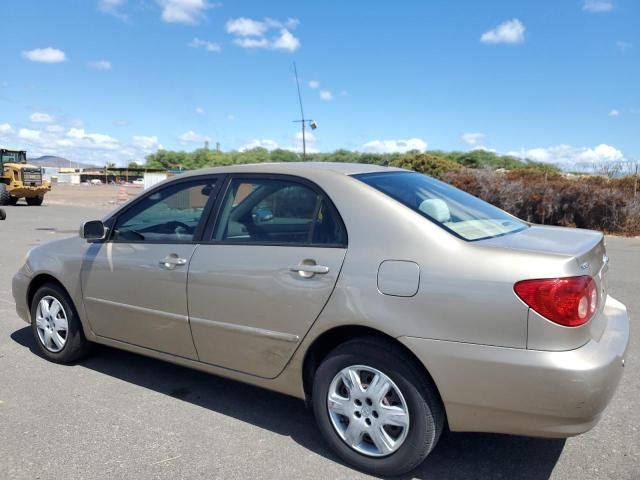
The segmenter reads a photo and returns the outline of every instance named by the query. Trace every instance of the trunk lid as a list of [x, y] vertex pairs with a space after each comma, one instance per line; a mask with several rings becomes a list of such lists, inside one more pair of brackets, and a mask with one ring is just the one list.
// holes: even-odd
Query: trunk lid
[[[546, 319], [530, 309], [528, 319], [527, 348], [539, 350], [568, 350], [580, 347], [591, 339], [599, 340], [606, 325], [606, 318], [602, 313], [607, 297], [605, 275], [608, 269], [608, 260], [602, 233], [589, 230], [534, 225], [527, 229], [513, 234], [481, 241], [477, 244], [498, 248], [552, 256], [569, 262], [571, 273], [565, 276], [590, 275], [596, 282], [599, 296], [598, 309], [590, 321], [583, 326], [567, 328], [556, 324]], [[549, 274], [538, 278], [552, 278], [556, 275]]]

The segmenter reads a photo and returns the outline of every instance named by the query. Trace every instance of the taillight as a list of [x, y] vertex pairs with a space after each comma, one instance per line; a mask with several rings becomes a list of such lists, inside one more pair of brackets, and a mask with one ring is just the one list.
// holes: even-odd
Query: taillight
[[597, 310], [598, 296], [596, 283], [591, 276], [578, 276], [561, 278], [525, 280], [515, 284], [514, 289], [516, 293], [528, 306], [547, 319], [564, 326], [573, 327], [579, 326], [588, 322]]

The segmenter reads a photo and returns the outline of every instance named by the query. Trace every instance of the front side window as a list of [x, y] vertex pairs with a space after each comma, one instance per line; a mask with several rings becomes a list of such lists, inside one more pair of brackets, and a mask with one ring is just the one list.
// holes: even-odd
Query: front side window
[[526, 224], [496, 207], [445, 183], [419, 173], [407, 172], [391, 172], [355, 175], [358, 179], [382, 192], [422, 215], [443, 228], [468, 241], [485, 239], [517, 232], [527, 228]]
[[288, 180], [266, 179], [233, 179], [223, 200], [217, 225], [214, 234], [214, 239], [218, 241], [260, 244], [307, 244], [342, 245], [346, 243], [346, 236], [342, 224], [334, 210], [324, 196], [306, 185]]
[[193, 241], [195, 233], [210, 195], [213, 191], [215, 186], [215, 179], [199, 179], [192, 181], [170, 184], [153, 193], [131, 207], [118, 217], [113, 232], [112, 240], [123, 242], [147, 242], [162, 243], [189, 242]]

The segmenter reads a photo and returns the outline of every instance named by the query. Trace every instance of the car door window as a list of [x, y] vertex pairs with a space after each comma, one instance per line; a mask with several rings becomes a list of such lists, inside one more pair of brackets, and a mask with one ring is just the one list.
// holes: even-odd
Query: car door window
[[288, 180], [266, 179], [236, 179], [231, 181], [222, 204], [220, 216], [214, 235], [216, 241], [256, 244], [321, 244], [344, 245], [347, 239], [342, 224], [330, 203], [322, 194], [304, 184]]
[[123, 242], [179, 243], [193, 241], [195, 233], [210, 196], [214, 190], [216, 179], [200, 179], [192, 181], [171, 184], [152, 193], [118, 216], [111, 240]]

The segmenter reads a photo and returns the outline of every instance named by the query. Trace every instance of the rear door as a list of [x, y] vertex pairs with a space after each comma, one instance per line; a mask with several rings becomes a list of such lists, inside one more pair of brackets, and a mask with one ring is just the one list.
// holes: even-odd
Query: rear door
[[301, 179], [285, 176], [235, 175], [228, 179], [224, 194], [220, 193], [217, 222], [210, 229], [210, 242], [199, 245], [194, 254], [190, 266], [188, 284], [189, 315], [194, 340], [200, 361], [272, 379], [280, 373], [330, 297], [336, 282], [345, 256], [347, 243], [346, 230], [333, 204], [318, 187]]

